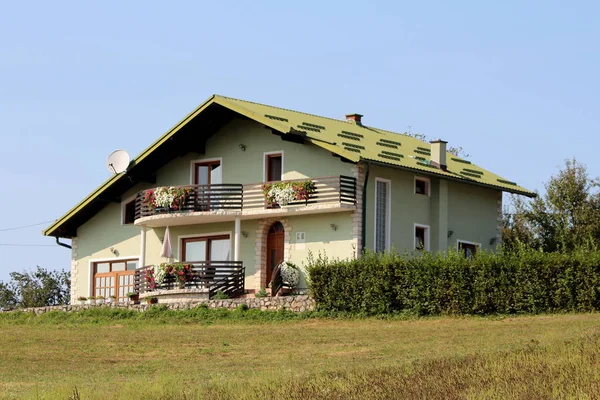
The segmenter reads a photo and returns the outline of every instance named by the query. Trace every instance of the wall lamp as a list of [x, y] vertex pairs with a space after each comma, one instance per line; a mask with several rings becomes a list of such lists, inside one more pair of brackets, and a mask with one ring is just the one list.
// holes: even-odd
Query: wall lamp
[[336, 224], [331, 223], [330, 226], [330, 228], [334, 231], [335, 231], [339, 228], [338, 227]]
[[239, 144], [239, 149], [240, 147], [241, 151], [245, 151], [246, 149], [246, 145], [243, 144]]
[[244, 231], [241, 231], [241, 233], [242, 237], [247, 238], [248, 236], [248, 232]]

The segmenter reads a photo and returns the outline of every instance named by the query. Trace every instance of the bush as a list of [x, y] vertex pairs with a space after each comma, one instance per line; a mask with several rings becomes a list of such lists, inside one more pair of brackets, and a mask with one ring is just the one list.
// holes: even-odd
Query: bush
[[573, 311], [590, 311], [600, 309], [600, 252], [546, 253], [533, 250], [520, 250], [515, 252], [495, 253], [480, 252], [476, 257], [468, 259], [455, 252], [434, 255], [427, 253], [413, 257], [390, 254], [367, 253], [357, 260], [329, 260], [322, 256], [309, 260], [308, 272], [311, 284], [310, 289], [319, 310], [374, 315], [400, 312], [421, 315], [454, 314], [496, 314], [556, 312]]

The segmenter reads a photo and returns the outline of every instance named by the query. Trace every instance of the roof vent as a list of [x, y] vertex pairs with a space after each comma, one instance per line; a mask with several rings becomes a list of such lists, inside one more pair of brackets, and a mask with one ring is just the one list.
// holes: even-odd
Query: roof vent
[[356, 113], [352, 113], [354, 114], [348, 114], [346, 115], [346, 119], [348, 122], [352, 122], [358, 125], [362, 125], [362, 119], [363, 115]]

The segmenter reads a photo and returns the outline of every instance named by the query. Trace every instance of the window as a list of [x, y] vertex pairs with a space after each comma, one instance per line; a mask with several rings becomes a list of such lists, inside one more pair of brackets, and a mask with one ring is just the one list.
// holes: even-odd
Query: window
[[205, 161], [201, 161], [193, 162], [192, 183], [196, 185], [222, 184], [222, 175], [221, 160], [207, 160]]
[[229, 261], [230, 257], [231, 243], [229, 235], [220, 235], [220, 236], [188, 238], [182, 239], [182, 261], [194, 262], [207, 261]]
[[430, 194], [430, 181], [428, 178], [416, 177], [415, 178], [415, 194], [427, 195], [428, 197]]
[[462, 241], [458, 240], [460, 241], [457, 241], [457, 250], [465, 255], [465, 257], [470, 258], [474, 256], [476, 254], [480, 244], [472, 242]]
[[381, 252], [389, 250], [390, 234], [390, 221], [391, 185], [391, 181], [378, 178], [376, 178], [375, 197], [375, 252]]
[[134, 199], [127, 202], [123, 205], [123, 209], [122, 222], [124, 224], [133, 224], [135, 220], [135, 197]]
[[138, 259], [127, 259], [125, 260], [113, 260], [93, 263], [93, 286], [92, 290], [93, 296], [101, 296], [108, 297], [112, 295], [116, 296], [118, 301], [126, 298], [127, 293], [134, 291], [134, 285], [135, 271], [138, 267]]
[[283, 158], [282, 153], [273, 153], [271, 154], [265, 154], [265, 181], [269, 182], [282, 180]]
[[414, 231], [414, 249], [419, 250], [429, 251], [429, 226], [423, 225], [415, 224]]

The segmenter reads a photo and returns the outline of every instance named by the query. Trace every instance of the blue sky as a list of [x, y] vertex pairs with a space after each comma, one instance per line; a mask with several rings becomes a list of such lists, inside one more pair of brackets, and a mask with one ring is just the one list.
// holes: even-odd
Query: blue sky
[[410, 129], [465, 147], [472, 161], [526, 187], [543, 191], [543, 184], [571, 156], [586, 164], [591, 175], [600, 176], [600, 163], [596, 157], [600, 124], [600, 45], [599, 4], [594, 2], [540, 1], [369, 2], [305, 1], [295, 5], [280, 1], [160, 2], [3, 2], [0, 7], [0, 244], [51, 245], [46, 247], [0, 247], [0, 280], [6, 280], [10, 271], [41, 267], [69, 269], [69, 251], [40, 235], [42, 226], [6, 232], [2, 229], [52, 220], [63, 214], [109, 176], [104, 164], [107, 154], [119, 147], [135, 155], [213, 93], [231, 96], [337, 118], [351, 112], [363, 113], [365, 124], [400, 132]]

